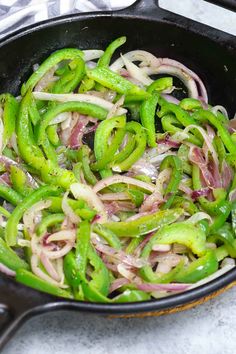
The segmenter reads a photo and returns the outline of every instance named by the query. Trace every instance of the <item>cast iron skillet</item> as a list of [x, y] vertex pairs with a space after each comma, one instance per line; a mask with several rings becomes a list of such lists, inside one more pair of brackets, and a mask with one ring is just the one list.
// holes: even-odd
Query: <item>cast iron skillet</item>
[[[184, 63], [198, 73], [206, 84], [211, 104], [223, 104], [232, 115], [235, 111], [236, 105], [236, 46], [235, 37], [192, 21], [159, 8], [156, 0], [138, 0], [135, 4], [124, 10], [116, 12], [109, 12], [71, 15], [56, 19], [47, 21], [17, 32], [3, 40], [0, 44], [0, 90], [18, 94], [21, 84], [31, 72], [33, 64], [40, 62], [54, 50], [65, 47], [78, 47], [82, 49], [95, 48], [105, 48], [111, 41], [119, 36], [124, 35], [128, 37], [127, 45], [122, 48], [123, 52], [137, 48], [147, 50], [159, 56], [171, 57]], [[178, 308], [187, 308], [190, 304], [199, 302], [235, 282], [236, 278], [236, 269], [205, 285], [193, 290], [166, 298], [139, 303], [113, 304], [105, 304], [82, 302], [61, 299], [26, 287], [3, 275], [0, 278], [0, 348], [4, 345], [20, 325], [31, 316], [44, 312], [60, 309], [67, 309], [104, 314], [121, 315], [144, 314], [148, 315], [161, 313]], [[234, 4], [229, 0], [221, 0], [221, 4], [226, 6]], [[215, 0], [219, 4], [220, 0]]]

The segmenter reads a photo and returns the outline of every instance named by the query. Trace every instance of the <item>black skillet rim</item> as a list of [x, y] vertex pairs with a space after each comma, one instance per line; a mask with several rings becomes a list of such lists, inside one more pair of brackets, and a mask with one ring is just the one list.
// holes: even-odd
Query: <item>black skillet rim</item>
[[[188, 290], [179, 294], [172, 295], [165, 298], [143, 302], [123, 303], [120, 304], [116, 303], [112, 304], [85, 302], [86, 301], [67, 300], [45, 293], [23, 285], [8, 277], [1, 275], [4, 281], [13, 284], [25, 292], [31, 292], [32, 296], [37, 293], [41, 297], [42, 303], [35, 306], [29, 306], [29, 311], [24, 312], [30, 315], [53, 310], [70, 309], [96, 313], [111, 314], [125, 314], [138, 313], [168, 309], [187, 304], [196, 301], [222, 289], [236, 280], [236, 267], [217, 278], [205, 284], [191, 290]], [[75, 21], [81, 18], [84, 20], [99, 17], [116, 17], [124, 19], [135, 18], [153, 22], [155, 19], [147, 14], [139, 15], [124, 13], [123, 10], [114, 12], [106, 12], [74, 14], [47, 20], [16, 31], [12, 33], [0, 40], [0, 48], [9, 43], [21, 37], [41, 29], [64, 23]], [[220, 32], [224, 37], [228, 37], [228, 35], [213, 29], [208, 26], [184, 19], [186, 24], [190, 23], [195, 26], [191, 31], [199, 34], [204, 37], [204, 33], [202, 32], [202, 28], [207, 27], [212, 33], [212, 40], [217, 42], [218, 46], [222, 46], [218, 37]], [[183, 23], [177, 25], [187, 30], [183, 20]], [[162, 18], [161, 21], [172, 24], [171, 22]], [[189, 31], [189, 26], [187, 26]]]

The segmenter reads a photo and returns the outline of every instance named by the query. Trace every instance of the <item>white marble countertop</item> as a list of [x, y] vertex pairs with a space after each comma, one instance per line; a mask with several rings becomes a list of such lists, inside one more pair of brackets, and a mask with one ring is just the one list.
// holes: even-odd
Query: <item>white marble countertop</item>
[[[138, 319], [108, 319], [93, 315], [88, 315], [72, 312], [63, 312], [51, 313], [34, 318], [28, 321], [8, 344], [1, 354], [73, 354], [77, 353], [86, 354], [94, 353], [99, 354], [133, 353], [142, 354], [152, 354], [156, 353], [165, 354], [231, 354], [235, 353], [236, 303], [236, 291], [232, 289], [227, 292], [203, 305], [188, 311], [162, 317]], [[236, 35], [236, 14], [216, 7], [199, 0], [160, 0], [162, 6], [190, 17], [200, 22], [204, 22]]]

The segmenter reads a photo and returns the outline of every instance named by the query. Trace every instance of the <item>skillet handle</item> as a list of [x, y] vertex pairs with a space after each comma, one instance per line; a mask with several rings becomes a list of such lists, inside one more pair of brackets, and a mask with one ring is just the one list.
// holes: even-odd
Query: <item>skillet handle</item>
[[225, 8], [233, 11], [236, 12], [236, 1], [234, 0], [204, 0], [206, 1], [221, 7], [224, 7]]
[[167, 14], [171, 14], [166, 10], [162, 9], [158, 4], [159, 0], [136, 0], [133, 4], [120, 10], [117, 10], [113, 12], [117, 14], [117, 13], [126, 15], [130, 15], [133, 17], [137, 16], [138, 17], [144, 17], [149, 19], [154, 18], [152, 19], [162, 18]]
[[13, 279], [1, 274], [0, 277], [0, 351], [9, 340], [24, 322], [31, 316], [41, 312], [43, 307], [46, 309], [48, 305], [55, 301], [55, 298], [45, 293], [42, 293], [18, 283]]
[[17, 313], [12, 312], [6, 305], [2, 304], [0, 304], [0, 352], [6, 344], [25, 320], [25, 314], [21, 311]]

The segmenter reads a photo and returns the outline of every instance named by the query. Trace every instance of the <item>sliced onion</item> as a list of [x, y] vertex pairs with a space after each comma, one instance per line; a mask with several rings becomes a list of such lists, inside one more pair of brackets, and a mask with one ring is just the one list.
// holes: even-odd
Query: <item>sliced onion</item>
[[221, 268], [224, 268], [226, 266], [235, 266], [235, 260], [233, 258], [227, 257], [225, 258], [224, 259], [221, 264]]
[[132, 165], [127, 174], [128, 176], [143, 175], [147, 176], [154, 180], [157, 178], [158, 174], [156, 167], [151, 163], [144, 158], [142, 158], [140, 159]]
[[83, 54], [84, 54], [83, 58], [85, 62], [90, 61], [95, 59], [99, 59], [104, 53], [104, 51], [102, 50], [97, 50], [91, 49], [93, 50], [83, 50]]
[[[102, 107], [105, 109], [110, 110], [113, 108], [114, 104], [101, 98], [87, 94], [72, 94], [74, 93], [68, 94], [57, 94], [42, 92], [36, 92], [36, 91], [32, 93], [36, 99], [49, 101], [68, 102], [85, 102], [94, 104]], [[119, 108], [117, 112], [117, 116], [118, 115], [126, 114], [127, 110], [123, 108]]]
[[178, 105], [180, 101], [173, 96], [168, 94], [163, 94], [163, 92], [161, 96], [168, 102], [173, 103]]
[[164, 202], [164, 199], [160, 189], [159, 188], [155, 188], [157, 189], [150, 195], [146, 197], [139, 210], [140, 212], [141, 213], [142, 213], [155, 210]]
[[23, 216], [23, 220], [25, 227], [30, 231], [28, 232], [33, 232], [35, 227], [35, 224], [39, 223], [41, 219], [41, 211], [50, 207], [51, 203], [51, 201], [47, 200], [42, 200], [44, 201], [40, 201], [32, 206], [32, 207], [25, 212]]
[[34, 91], [42, 91], [48, 87], [49, 85], [50, 84], [58, 80], [60, 78], [56, 76], [54, 76], [54, 74], [57, 68], [57, 66], [55, 66], [48, 70], [47, 72], [36, 85], [34, 89]]
[[28, 240], [22, 239], [18, 239], [17, 244], [21, 247], [31, 247], [31, 242]]
[[128, 279], [124, 278], [117, 278], [119, 279], [115, 279], [111, 284], [109, 291], [109, 293], [111, 293], [123, 286], [129, 283]]
[[61, 284], [55, 280], [50, 276], [48, 275], [39, 268], [39, 258], [37, 255], [33, 255], [31, 258], [31, 264], [32, 272], [40, 278], [44, 280], [50, 284], [52, 284], [62, 288], [64, 288], [69, 287]]
[[147, 86], [151, 84], [154, 81], [148, 77], [140, 68], [133, 63], [127, 58], [126, 57], [121, 55], [121, 57], [123, 61], [130, 76], [131, 77], [137, 80], [142, 83], [142, 84]]
[[54, 280], [59, 282], [60, 280], [60, 278], [51, 261], [45, 254], [46, 253], [42, 252], [40, 254], [40, 259], [45, 269], [48, 273]]
[[[153, 67], [161, 65], [159, 59], [152, 54], [146, 51], [142, 50], [135, 50], [126, 53], [122, 56], [124, 57], [130, 61], [132, 62], [137, 61], [141, 62], [139, 67], [144, 66], [153, 66]], [[117, 72], [124, 66], [124, 62], [120, 56], [111, 66], [110, 64], [110, 70]]]
[[17, 273], [6, 266], [4, 264], [0, 263], [0, 272], [1, 272], [7, 275], [8, 276], [15, 276], [16, 274]]
[[234, 175], [233, 171], [230, 165], [224, 160], [222, 163], [222, 169], [221, 167], [222, 173], [221, 171], [222, 179], [222, 187], [227, 190], [229, 187], [233, 179]]
[[202, 189], [192, 191], [191, 197], [194, 201], [195, 200], [202, 196], [208, 196], [208, 195], [210, 192], [211, 191], [209, 187], [205, 187], [207, 188], [200, 188]]
[[[2, 163], [9, 172], [11, 166], [16, 166], [20, 169], [22, 169], [22, 166], [15, 161], [5, 156], [1, 155], [0, 156], [0, 163]], [[26, 174], [28, 182], [31, 187], [36, 188], [38, 187], [38, 184], [32, 176], [26, 171], [23, 172]]]
[[74, 246], [74, 242], [67, 241], [65, 245], [59, 250], [51, 251], [44, 248], [44, 252], [47, 257], [51, 259], [56, 259], [60, 258], [64, 256], [68, 253], [70, 252], [70, 251]]
[[62, 203], [61, 206], [64, 213], [71, 221], [72, 223], [77, 224], [79, 223], [81, 219], [80, 218], [79, 216], [75, 214], [74, 210], [72, 208], [69, 204], [68, 201], [68, 197], [69, 191], [67, 191], [64, 195], [62, 199]]
[[190, 284], [179, 283], [163, 284], [144, 283], [142, 284], [136, 284], [140, 291], [141, 290], [146, 292], [150, 292], [155, 291], [162, 290], [170, 292], [176, 292], [188, 290], [191, 286]]
[[204, 143], [207, 145], [208, 149], [209, 150], [216, 165], [219, 166], [219, 161], [218, 156], [213, 145], [211, 140], [203, 128], [200, 127], [195, 125], [189, 125], [182, 131], [185, 133], [189, 132], [191, 129], [195, 129], [199, 131], [201, 134], [204, 140]]
[[94, 233], [92, 233], [92, 241], [96, 249], [100, 252], [106, 255], [116, 259], [123, 263], [124, 263], [129, 266], [137, 268], [140, 268], [147, 264], [147, 261], [139, 258], [134, 257], [125, 253], [125, 252], [121, 250], [117, 250], [100, 242], [97, 241], [97, 235]]
[[[96, 193], [100, 190], [98, 189], [97, 191], [87, 185], [77, 182], [79, 183], [75, 183], [70, 186], [70, 189], [72, 193], [76, 199], [82, 199], [86, 201], [91, 208], [95, 209], [100, 216], [100, 218], [98, 221], [99, 223], [103, 223], [107, 221], [107, 215], [103, 204], [99, 198]], [[96, 187], [99, 183], [99, 182], [94, 186]]]
[[158, 67], [145, 67], [140, 70], [143, 70], [147, 75], [162, 74], [167, 74], [172, 75], [180, 79], [188, 89], [189, 96], [192, 98], [198, 99], [199, 95], [197, 86], [193, 78], [187, 73], [180, 69], [180, 68], [169, 65], [161, 65]]
[[74, 242], [75, 240], [76, 235], [76, 231], [74, 230], [61, 230], [63, 231], [59, 231], [52, 234], [47, 238], [47, 243], [53, 242], [56, 241], [69, 241]]
[[116, 193], [108, 193], [100, 194], [99, 197], [102, 201], [109, 201], [124, 200], [128, 200], [130, 199], [129, 195], [125, 192], [118, 192]]
[[59, 114], [48, 124], [51, 125], [58, 124], [63, 122], [69, 118], [70, 118], [71, 114], [70, 112], [63, 112]]
[[211, 111], [216, 115], [218, 112], [222, 113], [227, 119], [228, 117], [228, 113], [226, 109], [221, 105], [217, 105], [213, 107], [212, 107]]
[[141, 188], [151, 192], [154, 192], [155, 188], [156, 187], [152, 184], [147, 183], [130, 177], [119, 175], [113, 175], [113, 176], [103, 179], [96, 184], [93, 188], [93, 190], [96, 194], [97, 193], [104, 188], [117, 183], [122, 183], [134, 185]]
[[133, 282], [136, 277], [136, 274], [128, 269], [130, 268], [128, 267], [123, 264], [118, 264], [117, 267], [118, 272], [125, 278], [131, 282]]
[[118, 111], [120, 108], [124, 103], [125, 96], [123, 95], [122, 95], [117, 102], [116, 102], [108, 113], [107, 118], [108, 119], [116, 115]]
[[232, 202], [236, 200], [236, 189], [232, 190], [229, 194], [229, 201]]
[[187, 186], [184, 182], [181, 181], [179, 185], [179, 190], [190, 196], [191, 196], [193, 192], [191, 188]]
[[171, 250], [171, 245], [167, 244], [154, 244], [152, 248], [153, 251], [157, 251], [162, 253], [163, 251], [163, 253], [168, 252]]

